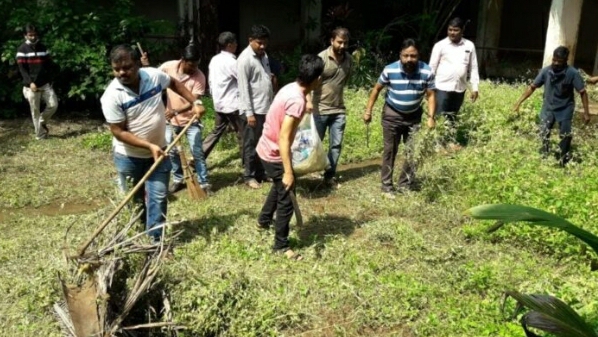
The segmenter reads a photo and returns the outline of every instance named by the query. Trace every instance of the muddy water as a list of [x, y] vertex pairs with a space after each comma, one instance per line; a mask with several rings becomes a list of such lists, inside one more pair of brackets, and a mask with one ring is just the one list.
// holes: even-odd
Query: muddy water
[[94, 211], [103, 206], [98, 202], [93, 203], [68, 203], [52, 204], [35, 207], [14, 208], [0, 209], [0, 223], [7, 222], [14, 218], [25, 216], [29, 217], [42, 216], [60, 216], [85, 213]]

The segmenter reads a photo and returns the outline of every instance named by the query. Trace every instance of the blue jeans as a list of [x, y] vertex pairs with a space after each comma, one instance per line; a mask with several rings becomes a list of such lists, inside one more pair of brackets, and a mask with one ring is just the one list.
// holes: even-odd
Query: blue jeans
[[325, 137], [326, 129], [329, 128], [329, 147], [328, 158], [331, 166], [324, 172], [324, 179], [329, 179], [334, 178], [342, 149], [342, 144], [346, 122], [346, 114], [342, 113], [336, 114], [324, 115], [314, 114], [314, 119], [319, 136], [322, 141]]
[[[171, 166], [170, 161], [166, 158], [147, 179], [144, 186], [137, 191], [134, 196], [134, 201], [143, 205], [143, 211], [142, 220], [146, 226], [146, 230], [149, 230], [156, 226], [162, 225], [166, 221], [168, 188]], [[154, 158], [141, 158], [131, 157], [118, 153], [114, 153], [114, 161], [119, 177], [119, 184], [122, 191], [126, 192], [128, 188], [136, 185], [154, 163]], [[162, 233], [162, 229], [150, 230], [149, 235], [157, 239], [161, 237]]]
[[[187, 139], [191, 148], [192, 155], [195, 162], [195, 170], [197, 174], [199, 183], [202, 185], [208, 184], [208, 171], [202, 148], [202, 137], [201, 128], [197, 122], [194, 122], [188, 129], [186, 133]], [[176, 147], [173, 147], [169, 154], [172, 163], [173, 181], [176, 182], [182, 182], [184, 178], [183, 171], [179, 155]], [[182, 131], [183, 127], [171, 125], [167, 125], [166, 132], [166, 142], [170, 144], [178, 134]]]

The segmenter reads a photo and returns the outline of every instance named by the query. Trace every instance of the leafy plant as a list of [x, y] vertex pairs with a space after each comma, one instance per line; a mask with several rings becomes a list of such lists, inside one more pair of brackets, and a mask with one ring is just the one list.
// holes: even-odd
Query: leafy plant
[[[521, 323], [527, 337], [536, 337], [539, 336], [530, 331], [529, 326], [562, 337], [598, 337], [595, 331], [569, 306], [557, 298], [549, 295], [537, 294], [528, 295], [515, 291], [507, 291], [505, 299], [512, 297], [518, 302], [512, 319], [525, 307], [531, 310], [522, 316]], [[495, 231], [507, 223], [523, 221], [533, 225], [560, 229], [578, 238], [590, 246], [598, 254], [598, 237], [572, 224], [568, 221], [558, 216], [535, 208], [517, 205], [500, 204], [476, 206], [466, 211], [467, 215], [477, 219], [484, 219], [499, 220], [496, 224], [487, 230], [490, 232]]]

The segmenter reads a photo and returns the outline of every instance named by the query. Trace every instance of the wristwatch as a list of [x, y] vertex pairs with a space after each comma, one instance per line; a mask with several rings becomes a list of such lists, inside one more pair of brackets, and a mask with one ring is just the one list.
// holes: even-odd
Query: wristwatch
[[198, 99], [194, 101], [193, 104], [194, 105], [203, 105], [203, 102], [199, 99]]

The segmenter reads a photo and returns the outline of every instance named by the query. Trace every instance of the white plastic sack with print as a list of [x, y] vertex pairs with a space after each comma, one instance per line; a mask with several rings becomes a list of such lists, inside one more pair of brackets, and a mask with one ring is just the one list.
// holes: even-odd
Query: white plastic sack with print
[[329, 166], [329, 162], [316, 128], [313, 116], [311, 113], [305, 113], [298, 127], [291, 149], [293, 172], [298, 176], [314, 172], [322, 171]]

